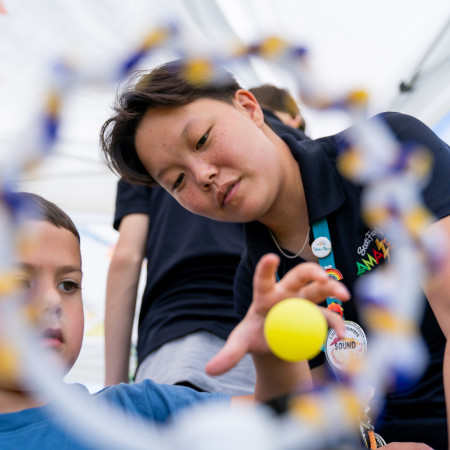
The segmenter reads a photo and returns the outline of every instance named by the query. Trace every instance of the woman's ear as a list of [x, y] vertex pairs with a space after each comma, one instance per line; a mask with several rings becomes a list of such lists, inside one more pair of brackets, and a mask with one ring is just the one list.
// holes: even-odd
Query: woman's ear
[[248, 91], [243, 89], [239, 89], [235, 93], [233, 101], [238, 108], [246, 112], [253, 121], [260, 127], [264, 123], [264, 115], [260, 106], [256, 99], [252, 93]]

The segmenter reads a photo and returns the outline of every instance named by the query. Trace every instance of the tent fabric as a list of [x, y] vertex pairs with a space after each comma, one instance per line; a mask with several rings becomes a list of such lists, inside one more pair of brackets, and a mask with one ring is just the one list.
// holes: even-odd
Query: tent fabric
[[[181, 24], [189, 46], [197, 51], [225, 52], [237, 43], [250, 44], [272, 34], [307, 47], [314, 76], [325, 90], [335, 93], [362, 87], [370, 93], [372, 112], [386, 109], [398, 91], [401, 82], [409, 79], [450, 16], [450, 4], [445, 0], [428, 3], [418, 0], [379, 1], [372, 5], [353, 0], [319, 0], [315, 2], [299, 2], [292, 0], [239, 1], [235, 0], [178, 0], [160, 1], [136, 0], [128, 4], [115, 0], [81, 1], [67, 0], [19, 1], [3, 0], [4, 13], [0, 15], [0, 139], [4, 154], [16, 153], [17, 144], [36, 116], [43, 104], [52, 66], [57, 61], [66, 60], [84, 75], [88, 72], [104, 80], [139, 46], [147, 33], [169, 19]], [[115, 179], [99, 161], [98, 132], [112, 105], [118, 82], [112, 79], [97, 83], [85, 83], [81, 80], [65, 94], [60, 135], [54, 152], [36, 172], [21, 175], [20, 180], [58, 201], [64, 207], [76, 210], [112, 213]], [[293, 88], [293, 83], [279, 68], [254, 58], [249, 64], [234, 67], [245, 88], [263, 82], [271, 82]], [[346, 122], [335, 113], [319, 113], [305, 110], [309, 120], [309, 134], [314, 137], [338, 131]], [[141, 67], [148, 67], [173, 55], [173, 48], [160, 48], [142, 61]], [[415, 112], [428, 104], [429, 98], [421, 98]], [[449, 45], [443, 45], [442, 53], [448, 52]]]

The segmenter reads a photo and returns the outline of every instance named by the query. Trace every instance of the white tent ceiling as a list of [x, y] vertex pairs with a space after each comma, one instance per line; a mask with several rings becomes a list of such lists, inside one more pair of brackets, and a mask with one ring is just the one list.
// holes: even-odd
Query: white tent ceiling
[[[373, 113], [390, 108], [407, 109], [406, 101], [396, 98], [400, 81], [409, 81], [450, 17], [450, 2], [446, 0], [379, 0], [375, 2], [351, 0], [134, 0], [127, 2], [116, 0], [0, 0], [6, 13], [0, 15], [0, 127], [1, 163], [3, 170], [17, 154], [21, 142], [28, 136], [45, 98], [52, 62], [68, 59], [80, 73], [90, 73], [100, 77], [113, 70], [135, 50], [148, 31], [161, 24], [163, 19], [175, 18], [184, 29], [188, 46], [193, 51], [231, 48], [236, 41], [246, 43], [260, 41], [269, 35], [275, 35], [308, 48], [314, 77], [330, 92], [342, 92], [360, 86], [369, 92]], [[87, 83], [79, 81], [73, 89], [65, 93], [61, 130], [55, 150], [35, 171], [21, 174], [19, 186], [43, 194], [70, 211], [112, 214], [116, 180], [99, 160], [98, 133], [101, 125], [108, 116], [117, 86], [115, 82]], [[439, 78], [433, 78], [432, 88], [419, 95], [408, 94], [410, 99], [415, 98], [413, 112], [432, 126], [448, 113], [449, 39], [437, 51], [435, 57], [447, 63], [441, 66]], [[254, 59], [249, 65], [236, 67], [238, 78], [246, 88], [267, 81], [292, 89], [292, 81], [275, 67]], [[344, 126], [346, 120], [333, 114], [319, 113], [305, 109], [310, 135], [315, 137], [337, 131]], [[141, 66], [151, 66], [173, 56], [173, 49], [165, 47], [144, 60]], [[447, 93], [446, 102], [442, 94], [445, 89]]]
[[438, 34], [420, 61], [415, 70], [407, 80], [403, 83], [399, 92], [391, 104], [393, 108], [420, 118], [430, 125], [446, 142], [450, 142], [450, 19]]

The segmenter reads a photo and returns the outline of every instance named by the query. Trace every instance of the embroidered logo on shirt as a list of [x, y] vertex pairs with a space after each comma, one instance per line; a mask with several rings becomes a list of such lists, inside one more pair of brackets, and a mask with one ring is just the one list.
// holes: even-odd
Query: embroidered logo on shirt
[[365, 235], [363, 244], [357, 249], [357, 253], [362, 257], [356, 261], [357, 271], [357, 276], [363, 275], [371, 270], [375, 267], [382, 261], [386, 260], [390, 261], [390, 251], [391, 245], [384, 236], [384, 232], [376, 228], [374, 230], [368, 231]]

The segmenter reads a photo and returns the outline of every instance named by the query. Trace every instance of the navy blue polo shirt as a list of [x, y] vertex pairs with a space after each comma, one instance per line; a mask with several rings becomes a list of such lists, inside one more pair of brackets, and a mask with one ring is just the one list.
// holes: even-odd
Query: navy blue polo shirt
[[159, 187], [150, 188], [138, 185], [132, 185], [122, 180], [118, 183], [114, 227], [118, 229], [121, 219], [127, 215], [135, 213], [142, 213], [150, 216], [150, 223], [146, 247], [147, 269], [147, 278], [139, 316], [137, 350], [139, 363], [151, 352], [171, 340], [201, 330], [208, 331], [225, 340], [238, 322], [234, 307], [233, 296], [233, 280], [244, 246], [243, 226], [239, 224], [223, 223], [195, 215], [182, 208], [165, 190]]
[[[347, 145], [349, 129], [338, 134], [320, 139], [299, 142], [286, 135], [281, 137], [286, 141], [299, 165], [307, 203], [309, 221], [311, 225], [320, 218], [327, 217], [336, 266], [343, 276], [342, 281], [353, 295], [358, 278], [388, 261], [389, 252], [395, 251], [382, 231], [368, 228], [360, 216], [360, 206], [362, 187], [354, 184], [340, 175], [336, 166], [339, 149]], [[396, 391], [387, 396], [386, 406], [377, 429], [387, 440], [426, 442], [434, 448], [447, 448], [446, 416], [442, 374], [442, 364], [446, 340], [427, 301], [423, 301], [426, 306], [420, 330], [428, 347], [430, 358], [428, 368], [418, 383], [405, 391]], [[433, 171], [431, 180], [423, 192], [424, 203], [434, 214], [437, 220], [450, 214], [450, 148], [419, 120], [399, 113], [385, 113], [380, 115], [401, 142], [414, 142], [430, 149], [434, 158]], [[240, 317], [244, 316], [252, 299], [252, 279], [255, 266], [263, 254], [270, 252], [279, 254], [281, 261], [278, 274], [281, 278], [289, 269], [302, 262], [301, 258], [287, 259], [278, 251], [266, 227], [257, 221], [245, 225], [247, 247], [235, 277], [235, 299], [237, 312]], [[357, 313], [357, 300], [353, 299], [343, 304], [345, 318], [361, 323]], [[323, 362], [322, 354], [309, 363], [314, 367]]]

